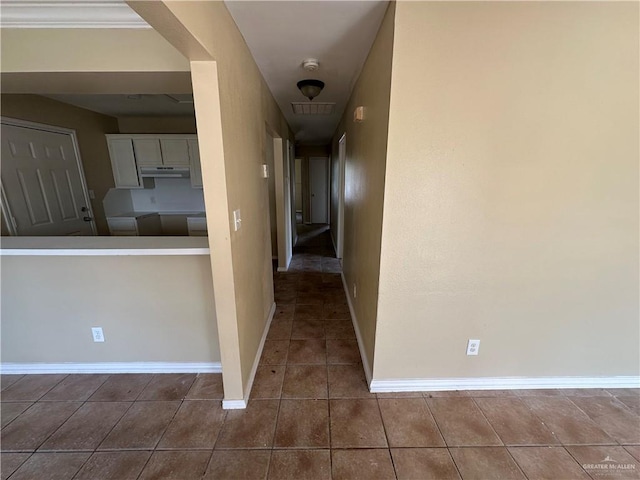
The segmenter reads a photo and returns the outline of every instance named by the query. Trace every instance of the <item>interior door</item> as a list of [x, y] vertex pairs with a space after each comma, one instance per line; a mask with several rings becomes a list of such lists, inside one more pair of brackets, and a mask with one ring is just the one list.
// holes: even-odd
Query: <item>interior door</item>
[[71, 134], [67, 134], [2, 123], [2, 144], [1, 148], [2, 162], [0, 173], [4, 195], [11, 216], [15, 234], [22, 236], [44, 236], [95, 235], [95, 230], [81, 170]]
[[328, 223], [328, 159], [325, 157], [309, 157], [309, 178], [311, 202], [311, 223], [318, 224], [324, 224]]

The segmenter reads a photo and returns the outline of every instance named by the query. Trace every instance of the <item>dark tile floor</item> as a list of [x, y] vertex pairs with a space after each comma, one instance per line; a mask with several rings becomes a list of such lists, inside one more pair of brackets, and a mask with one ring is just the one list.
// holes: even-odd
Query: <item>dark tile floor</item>
[[221, 375], [209, 374], [120, 375], [54, 375], [2, 376], [1, 479], [71, 479], [95, 480], [158, 479], [367, 479], [619, 479], [640, 478], [640, 389], [446, 392], [395, 394], [372, 394], [368, 391], [336, 261], [326, 230], [303, 226], [291, 272], [275, 274], [276, 311], [246, 411], [222, 411]]

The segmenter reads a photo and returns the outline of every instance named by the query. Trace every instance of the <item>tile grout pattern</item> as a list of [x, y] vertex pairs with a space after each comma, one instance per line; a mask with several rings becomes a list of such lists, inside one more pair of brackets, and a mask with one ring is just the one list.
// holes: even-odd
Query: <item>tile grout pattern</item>
[[628, 469], [609, 473], [608, 478], [640, 478], [640, 390], [568, 390], [399, 393], [372, 394], [368, 390], [340, 276], [340, 262], [334, 258], [327, 228], [303, 226], [289, 273], [274, 273], [274, 291], [277, 308], [259, 365], [248, 408], [243, 411], [223, 411], [221, 374], [103, 375], [2, 375], [1, 408], [2, 480], [42, 478], [44, 472], [57, 479], [277, 479], [380, 479], [601, 478], [597, 467], [607, 458]]

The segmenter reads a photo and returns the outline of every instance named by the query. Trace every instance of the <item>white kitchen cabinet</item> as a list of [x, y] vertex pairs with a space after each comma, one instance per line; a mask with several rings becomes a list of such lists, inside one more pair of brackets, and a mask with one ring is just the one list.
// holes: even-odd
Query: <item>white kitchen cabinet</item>
[[106, 135], [112, 166], [116, 188], [145, 188], [139, 173], [141, 167], [169, 166], [174, 167], [190, 167], [191, 187], [202, 188], [202, 180], [197, 135], [169, 134], [111, 134]]
[[187, 217], [187, 227], [189, 236], [207, 236], [207, 228], [206, 217], [202, 216], [200, 217]]
[[198, 139], [194, 138], [188, 140], [189, 155], [190, 159], [191, 175], [191, 186], [194, 188], [203, 188], [203, 184], [200, 159]]
[[142, 184], [139, 175], [133, 147], [132, 139], [126, 137], [107, 135], [107, 141], [116, 188], [142, 188]]
[[190, 166], [190, 161], [189, 140], [182, 138], [164, 138], [160, 137], [160, 144], [162, 153], [163, 165], [168, 166]]
[[163, 159], [160, 144], [160, 140], [157, 138], [133, 138], [134, 151], [138, 167], [147, 166], [163, 166]]
[[111, 236], [158, 236], [162, 234], [161, 220], [159, 214], [150, 214], [112, 217], [107, 217], [107, 222]]

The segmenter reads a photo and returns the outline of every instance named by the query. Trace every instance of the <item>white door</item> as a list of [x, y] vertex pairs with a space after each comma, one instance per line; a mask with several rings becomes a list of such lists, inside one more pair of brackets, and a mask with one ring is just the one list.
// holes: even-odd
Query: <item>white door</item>
[[318, 224], [324, 224], [328, 223], [328, 161], [326, 157], [309, 157], [309, 178], [311, 202], [311, 223]]
[[84, 180], [72, 135], [22, 126], [7, 124], [3, 122], [1, 131], [2, 141], [1, 153], [2, 157], [1, 178], [7, 212], [13, 226], [12, 233], [21, 236], [42, 236], [95, 235], [95, 229], [86, 192]]

